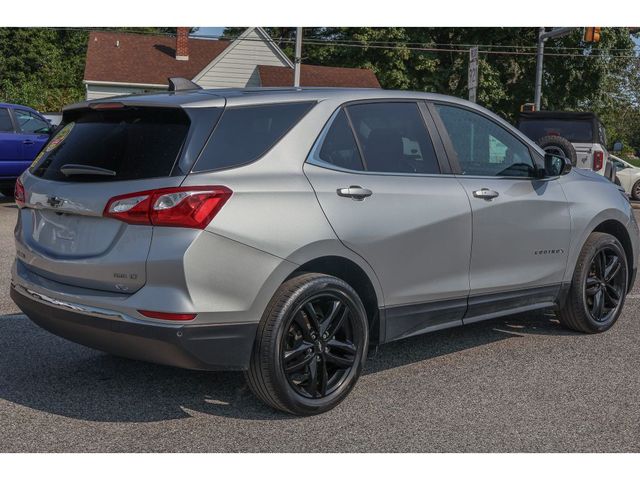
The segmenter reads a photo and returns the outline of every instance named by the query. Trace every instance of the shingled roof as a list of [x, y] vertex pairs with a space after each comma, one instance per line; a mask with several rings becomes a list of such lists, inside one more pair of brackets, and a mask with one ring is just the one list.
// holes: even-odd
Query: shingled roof
[[134, 34], [113, 32], [90, 31], [84, 77], [85, 81], [97, 81], [142, 84], [168, 85], [167, 77], [176, 77], [193, 78], [227, 47], [230, 42], [223, 40], [208, 40], [189, 38], [189, 60], [176, 60], [175, 55], [176, 39], [172, 36]]
[[[168, 85], [168, 77], [194, 78], [229, 46], [231, 42], [224, 40], [211, 40], [189, 37], [189, 51], [188, 60], [179, 60], [175, 58], [176, 38], [172, 36], [137, 34], [100, 31], [90, 31], [84, 77], [85, 82], [101, 82], [148, 85]], [[381, 88], [373, 71], [366, 69], [301, 65], [301, 86]], [[293, 69], [286, 67], [258, 65], [261, 85], [265, 87], [293, 86]]]
[[[310, 87], [343, 87], [366, 88], [380, 88], [380, 85], [373, 71], [366, 69], [319, 66], [302, 64], [300, 74], [300, 85]], [[285, 67], [260, 65], [258, 66], [262, 87], [274, 87], [293, 86], [294, 74], [293, 69]]]

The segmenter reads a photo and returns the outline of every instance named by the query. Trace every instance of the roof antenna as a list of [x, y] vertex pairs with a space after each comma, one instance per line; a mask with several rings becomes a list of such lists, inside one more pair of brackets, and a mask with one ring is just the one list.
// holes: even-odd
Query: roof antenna
[[203, 88], [192, 81], [182, 77], [168, 77], [169, 85], [169, 91], [176, 91], [197, 90], [201, 89]]

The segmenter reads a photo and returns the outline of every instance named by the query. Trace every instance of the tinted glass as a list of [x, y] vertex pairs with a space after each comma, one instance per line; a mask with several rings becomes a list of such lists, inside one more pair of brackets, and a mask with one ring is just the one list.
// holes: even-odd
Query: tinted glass
[[354, 137], [344, 110], [341, 110], [334, 120], [324, 140], [318, 156], [322, 160], [342, 168], [353, 170], [363, 170], [362, 161]]
[[530, 119], [522, 119], [519, 124], [518, 127], [524, 134], [534, 141], [549, 135], [561, 136], [567, 139], [571, 142], [582, 143], [593, 143], [593, 125], [591, 120]]
[[22, 132], [27, 133], [47, 133], [50, 126], [47, 122], [31, 112], [23, 110], [16, 109], [14, 111], [19, 128]]
[[[37, 158], [32, 172], [36, 175], [47, 179], [78, 182], [83, 181], [107, 181], [140, 179], [166, 176], [170, 175], [189, 129], [189, 120], [185, 113], [178, 109], [156, 109], [130, 108], [125, 110], [102, 111], [83, 110], [64, 117], [63, 125], [45, 147]], [[67, 177], [58, 170], [66, 164], [76, 164], [93, 166], [115, 171], [116, 176], [75, 175]]]
[[0, 132], [13, 132], [13, 125], [9, 113], [8, 109], [4, 108], [0, 108]]
[[494, 122], [480, 115], [465, 109], [441, 105], [436, 105], [437, 110], [446, 128], [455, 151], [463, 174], [470, 175], [495, 176], [516, 176], [529, 177], [534, 175], [535, 169], [528, 147], [516, 137]]
[[382, 172], [431, 174], [440, 172], [434, 148], [417, 105], [411, 102], [402, 103], [383, 103], [361, 104], [349, 106], [347, 110], [351, 118], [354, 129], [363, 151], [364, 160], [367, 171]]
[[312, 102], [229, 108], [224, 111], [220, 120], [193, 170], [198, 171], [216, 170], [238, 166], [252, 162], [261, 157], [279, 141], [301, 118], [313, 106]]

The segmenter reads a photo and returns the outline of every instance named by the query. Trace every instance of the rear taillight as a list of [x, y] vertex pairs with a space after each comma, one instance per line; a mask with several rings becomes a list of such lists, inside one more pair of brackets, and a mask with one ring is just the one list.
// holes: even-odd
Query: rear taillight
[[168, 226], [204, 229], [220, 210], [232, 194], [231, 190], [223, 186], [187, 187], [165, 188], [122, 195], [111, 198], [104, 209], [104, 216], [114, 218], [130, 224], [141, 224], [159, 226]]
[[24, 187], [20, 179], [18, 179], [15, 184], [14, 191], [14, 199], [17, 205], [22, 207], [25, 203], [25, 192]]
[[594, 152], [593, 161], [593, 169], [594, 171], [598, 171], [602, 169], [604, 158], [604, 153], [601, 151], [596, 151]]

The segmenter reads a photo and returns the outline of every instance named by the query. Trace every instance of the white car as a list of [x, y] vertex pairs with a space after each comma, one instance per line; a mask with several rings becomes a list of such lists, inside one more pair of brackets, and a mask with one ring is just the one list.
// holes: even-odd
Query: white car
[[640, 200], [640, 168], [637, 167], [615, 156], [610, 154], [609, 158], [612, 163], [617, 169], [616, 175], [620, 185], [624, 188], [625, 192], [635, 200]]

